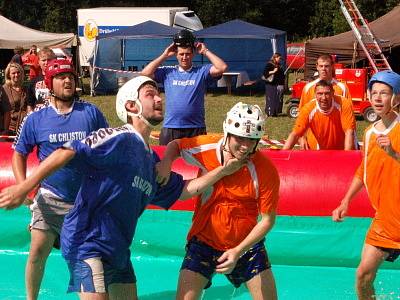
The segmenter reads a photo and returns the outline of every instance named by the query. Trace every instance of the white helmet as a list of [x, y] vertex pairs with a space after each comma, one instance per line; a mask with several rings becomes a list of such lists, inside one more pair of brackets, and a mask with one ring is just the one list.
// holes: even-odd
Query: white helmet
[[226, 140], [228, 133], [238, 136], [247, 138], [256, 139], [261, 139], [264, 133], [264, 125], [265, 119], [264, 115], [262, 111], [258, 105], [251, 105], [239, 102], [227, 113], [227, 117], [223, 124], [224, 135], [224, 139]]
[[[152, 79], [148, 77], [144, 76], [137, 76], [124, 84], [119, 90], [116, 97], [116, 112], [120, 120], [127, 124], [127, 117], [128, 115], [132, 116], [136, 116], [141, 118], [142, 110], [142, 106], [139, 100], [139, 90], [144, 84], [148, 83], [157, 87], [157, 83]], [[127, 101], [134, 101], [139, 107], [139, 112], [136, 114], [126, 111], [125, 105]]]

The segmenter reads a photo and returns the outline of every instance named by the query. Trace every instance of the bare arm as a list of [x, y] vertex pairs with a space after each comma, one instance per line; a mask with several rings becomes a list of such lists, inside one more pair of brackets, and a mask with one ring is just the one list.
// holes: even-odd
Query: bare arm
[[354, 177], [352, 182], [346, 194], [342, 200], [340, 204], [332, 213], [332, 217], [333, 221], [338, 222], [344, 221], [343, 220], [347, 213], [349, 204], [360, 190], [361, 190], [363, 186], [363, 182], [357, 177]]
[[[184, 200], [203, 193], [206, 189], [214, 184], [225, 176], [232, 174], [244, 166], [248, 162], [245, 160], [240, 161], [235, 158], [229, 156], [225, 161], [223, 166], [220, 166], [208, 172], [200, 177], [187, 181], [181, 194], [179, 199]], [[163, 185], [167, 184], [169, 180], [172, 164], [176, 158], [180, 157], [180, 152], [177, 139], [169, 142], [163, 156], [163, 159], [156, 165], [157, 173], [157, 182]]]
[[156, 179], [159, 184], [164, 185], [168, 183], [170, 175], [172, 163], [180, 156], [179, 146], [177, 140], [172, 140], [174, 141], [169, 142], [165, 150], [162, 160], [156, 165], [157, 175]]
[[208, 188], [214, 184], [225, 176], [232, 174], [241, 168], [246, 164], [245, 160], [240, 161], [235, 158], [231, 158], [225, 162], [223, 166], [220, 166], [208, 172], [200, 177], [191, 180], [186, 183], [181, 195], [178, 199], [184, 200], [200, 194], [204, 192]]
[[27, 162], [27, 157], [21, 154], [16, 151], [14, 151], [12, 158], [12, 168], [17, 185], [18, 184], [25, 180], [26, 176]]
[[[0, 196], [0, 208], [12, 209], [17, 207], [21, 205], [25, 199], [28, 193], [45, 178], [58, 169], [64, 166], [69, 161], [74, 157], [75, 153], [73, 150], [61, 148], [55, 151], [41, 163], [38, 167], [29, 177], [15, 185], [6, 188], [1, 191]], [[25, 162], [25, 170], [26, 168], [26, 160]]]
[[154, 74], [157, 68], [167, 59], [172, 56], [176, 55], [176, 48], [173, 43], [168, 46], [160, 56], [152, 61], [147, 65], [145, 67], [141, 72], [141, 75], [147, 76], [153, 78], [154, 78]]
[[218, 259], [219, 265], [217, 265], [216, 270], [217, 273], [229, 274], [233, 269], [236, 265], [238, 259], [255, 244], [263, 239], [267, 233], [271, 230], [275, 222], [276, 215], [274, 211], [270, 213], [265, 213], [261, 214], [261, 220], [257, 224], [240, 244], [234, 248], [228, 250], [224, 252], [222, 256]]
[[283, 150], [287, 150], [292, 149], [297, 142], [299, 138], [299, 137], [293, 130], [289, 135], [282, 149]]
[[210, 70], [210, 73], [212, 77], [217, 77], [222, 75], [228, 68], [227, 64], [219, 57], [208, 49], [206, 47], [204, 43], [197, 43], [196, 46], [197, 52], [202, 55], [208, 58], [212, 64], [212, 66]]
[[345, 137], [344, 150], [353, 150], [354, 148], [354, 142], [355, 144], [354, 137], [354, 130], [352, 129], [348, 129], [345, 133]]

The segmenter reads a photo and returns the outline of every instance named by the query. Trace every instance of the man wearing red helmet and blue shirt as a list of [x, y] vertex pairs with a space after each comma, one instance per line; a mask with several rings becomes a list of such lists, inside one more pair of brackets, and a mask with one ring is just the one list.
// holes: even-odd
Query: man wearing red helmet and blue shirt
[[[75, 89], [77, 76], [70, 62], [66, 60], [52, 60], [47, 65], [45, 73], [45, 82], [50, 92], [50, 101], [41, 108], [27, 116], [13, 145], [14, 151], [12, 162], [14, 175], [18, 184], [26, 178], [27, 157], [36, 147], [39, 161], [42, 161], [58, 148], [69, 141], [80, 140], [88, 136], [90, 132], [108, 126], [107, 122], [98, 108], [77, 98]], [[64, 217], [73, 205], [77, 193], [81, 183], [82, 173], [78, 172], [76, 163], [71, 162], [41, 182], [39, 190], [31, 206], [32, 218], [30, 226], [31, 230], [31, 244], [25, 273], [27, 299], [37, 299], [47, 257], [59, 236]]]

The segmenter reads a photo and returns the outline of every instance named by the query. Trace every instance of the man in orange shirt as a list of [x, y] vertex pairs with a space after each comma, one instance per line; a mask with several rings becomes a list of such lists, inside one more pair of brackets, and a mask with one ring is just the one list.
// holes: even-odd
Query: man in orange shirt
[[[352, 100], [348, 86], [343, 82], [338, 81], [334, 77], [334, 72], [335, 72], [333, 64], [334, 64], [332, 57], [329, 55], [325, 54], [319, 56], [316, 63], [316, 67], [318, 74], [318, 78], [308, 83], [304, 86], [300, 100], [299, 107], [299, 111], [306, 104], [311, 101], [315, 98], [315, 89], [316, 85], [320, 80], [324, 80], [331, 83], [333, 87], [335, 95], [341, 96], [348, 100], [351, 106]], [[307, 135], [300, 139], [300, 145], [302, 149], [309, 149], [309, 144], [316, 144], [315, 138], [309, 130]]]
[[383, 71], [375, 74], [369, 82], [370, 98], [374, 110], [381, 119], [367, 128], [364, 137], [363, 159], [347, 192], [340, 205], [332, 212], [333, 221], [342, 221], [347, 214], [349, 203], [364, 185], [367, 190], [371, 203], [376, 212], [366, 237], [359, 266], [356, 275], [356, 290], [360, 300], [377, 298], [375, 292], [373, 284], [378, 268], [384, 260], [392, 262], [400, 255], [400, 135], [400, 117], [393, 109], [400, 104], [400, 75], [392, 71]]
[[216, 273], [224, 274], [236, 288], [245, 283], [254, 299], [277, 299], [277, 294], [273, 276], [264, 243], [265, 235], [270, 231], [274, 224], [279, 191], [279, 176], [275, 167], [269, 159], [255, 149], [264, 132], [264, 115], [257, 105], [249, 105], [239, 102], [228, 112], [224, 125], [224, 137], [206, 135], [172, 141], [168, 145], [162, 161], [158, 167], [160, 183], [167, 182], [173, 160], [181, 156], [189, 163], [199, 167], [201, 175], [211, 171], [233, 157], [244, 162], [244, 166], [233, 174], [225, 177], [213, 185], [212, 189], [199, 196], [196, 203], [192, 226], [188, 235], [187, 251], [181, 268], [176, 299], [199, 299], [203, 290], [211, 285], [212, 276]]
[[315, 87], [317, 83], [321, 80], [327, 81], [331, 83], [334, 89], [334, 94], [341, 96], [351, 101], [352, 99], [349, 90], [348, 86], [343, 82], [338, 81], [334, 77], [334, 63], [330, 55], [325, 54], [319, 56], [317, 60], [316, 67], [318, 74], [318, 78], [306, 84], [302, 90], [302, 94], [300, 99], [299, 108], [300, 109], [307, 103], [315, 98]]
[[37, 53], [37, 47], [36, 45], [32, 45], [29, 53], [26, 57], [26, 60], [24, 61], [24, 65], [28, 65], [29, 67], [29, 80], [32, 80], [40, 74], [41, 69], [39, 65], [39, 57]]
[[326, 150], [330, 149], [341, 150], [350, 150], [354, 148], [354, 133], [356, 124], [354, 115], [352, 109], [351, 104], [340, 96], [334, 95], [332, 84], [324, 80], [320, 80], [316, 85], [315, 92], [316, 98], [304, 106], [301, 110], [293, 129], [286, 142], [283, 148], [285, 150], [292, 149], [300, 137], [304, 135], [309, 128], [316, 139], [316, 144], [309, 144], [311, 150]]

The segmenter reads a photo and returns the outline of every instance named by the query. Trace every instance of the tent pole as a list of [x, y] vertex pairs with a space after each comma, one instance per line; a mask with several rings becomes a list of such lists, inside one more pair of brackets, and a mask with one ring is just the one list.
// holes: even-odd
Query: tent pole
[[121, 42], [121, 53], [120, 57], [121, 55], [120, 61], [121, 59], [121, 69], [124, 70], [125, 70], [125, 44], [126, 46], [125, 41], [125, 39], [122, 39]]
[[98, 48], [98, 40], [96, 37], [95, 44], [95, 48], [94, 53], [93, 60], [91, 64], [91, 69], [92, 69], [90, 73], [91, 77], [90, 78], [90, 94], [91, 96], [95, 96], [94, 87], [94, 79], [96, 70], [95, 67], [97, 54]]
[[273, 54], [277, 52], [277, 49], [276, 38], [272, 38], [274, 39], [271, 39], [272, 49], [273, 50]]

